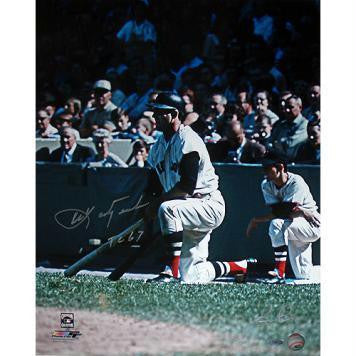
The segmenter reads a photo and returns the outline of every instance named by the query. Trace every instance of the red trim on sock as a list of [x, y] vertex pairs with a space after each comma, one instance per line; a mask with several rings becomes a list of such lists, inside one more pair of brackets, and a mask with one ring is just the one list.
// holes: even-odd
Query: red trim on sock
[[173, 256], [171, 261], [170, 266], [172, 271], [173, 277], [178, 278], [179, 276], [179, 268], [180, 256]]
[[238, 266], [238, 262], [226, 262], [229, 264], [230, 268], [229, 276], [230, 275], [234, 275], [240, 272], [246, 273], [247, 272], [247, 268], [243, 267], [239, 265]]
[[278, 271], [280, 277], [284, 278], [285, 277], [286, 261], [275, 261], [275, 267]]

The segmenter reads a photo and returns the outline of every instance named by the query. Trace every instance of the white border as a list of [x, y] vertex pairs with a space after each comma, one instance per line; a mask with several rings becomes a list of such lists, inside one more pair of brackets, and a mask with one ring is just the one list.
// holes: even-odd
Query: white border
[[343, 1], [321, 0], [322, 24], [322, 51], [321, 55], [322, 85], [322, 187], [321, 195], [322, 217], [322, 252], [321, 256], [322, 272], [322, 314], [321, 325], [322, 355], [355, 354], [356, 348], [354, 322], [356, 314], [356, 301], [354, 275], [356, 252], [356, 233], [355, 229], [356, 217], [355, 201], [356, 195], [355, 155], [356, 149], [356, 119], [354, 106], [356, 102], [356, 85], [355, 26], [356, 2], [351, 0]]
[[1, 245], [1, 299], [0, 303], [2, 320], [1, 354], [6, 355], [30, 355], [35, 354], [35, 201], [35, 151], [34, 140], [35, 118], [34, 114], [35, 94], [35, 1], [6, 1], [1, 3], [0, 15], [1, 33], [1, 119], [2, 123], [1, 148], [2, 155], [1, 168]]

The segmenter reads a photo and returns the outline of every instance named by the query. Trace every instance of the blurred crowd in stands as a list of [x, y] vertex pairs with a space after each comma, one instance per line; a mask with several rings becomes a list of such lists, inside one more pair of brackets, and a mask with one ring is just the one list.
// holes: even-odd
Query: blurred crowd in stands
[[[89, 161], [91, 165], [124, 167], [131, 166], [145, 167], [149, 149], [161, 133], [156, 130], [155, 118], [147, 105], [162, 91], [176, 91], [185, 101], [185, 109], [181, 116], [184, 125], [190, 125], [202, 138], [207, 146], [213, 162], [258, 163], [267, 150], [273, 149], [288, 157], [291, 162], [313, 164], [320, 164], [320, 120], [319, 49], [320, 5], [318, 0], [252, 0], [248, 1], [198, 0], [186, 2], [171, 0], [98, 1], [43, 0], [38, 2], [37, 17], [37, 89], [36, 138], [58, 138], [62, 146], [50, 154], [39, 153], [36, 159], [64, 163]], [[126, 162], [109, 150], [111, 142], [118, 139], [130, 139], [133, 144], [133, 152]], [[93, 139], [97, 153], [76, 142], [81, 139]]]

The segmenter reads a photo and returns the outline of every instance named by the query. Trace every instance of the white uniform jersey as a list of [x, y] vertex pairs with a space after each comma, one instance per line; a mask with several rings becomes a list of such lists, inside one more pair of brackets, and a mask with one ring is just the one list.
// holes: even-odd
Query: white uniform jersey
[[304, 208], [315, 211], [317, 210], [316, 202], [314, 200], [312, 196], [308, 186], [302, 177], [296, 174], [288, 172], [288, 179], [286, 183], [283, 187], [279, 188], [271, 181], [264, 179], [261, 185], [262, 190], [266, 204], [269, 205], [282, 202], [295, 202], [300, 204]]
[[168, 142], [162, 134], [150, 150], [148, 161], [151, 167], [155, 169], [165, 192], [170, 190], [180, 181], [179, 168], [180, 163], [184, 154], [196, 151], [199, 155], [199, 167], [196, 187], [193, 193], [209, 194], [218, 189], [218, 178], [212, 165], [210, 159], [209, 154], [204, 143], [197, 133], [188, 126], [181, 125], [178, 130]]

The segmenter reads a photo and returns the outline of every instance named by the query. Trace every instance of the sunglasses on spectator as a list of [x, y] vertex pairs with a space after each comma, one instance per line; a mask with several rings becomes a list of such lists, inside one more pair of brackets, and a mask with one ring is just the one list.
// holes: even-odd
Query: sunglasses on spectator
[[105, 89], [95, 89], [94, 91], [94, 95], [97, 96], [101, 96], [107, 93], [109, 91]]

